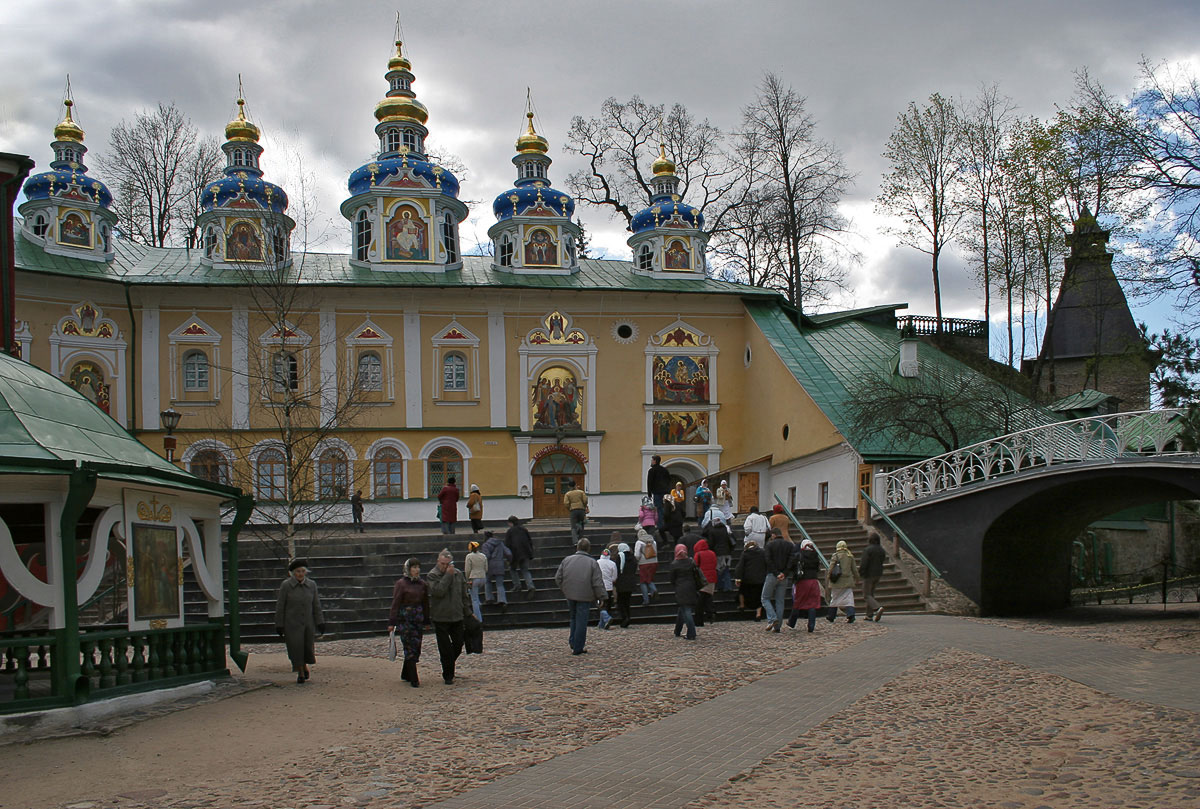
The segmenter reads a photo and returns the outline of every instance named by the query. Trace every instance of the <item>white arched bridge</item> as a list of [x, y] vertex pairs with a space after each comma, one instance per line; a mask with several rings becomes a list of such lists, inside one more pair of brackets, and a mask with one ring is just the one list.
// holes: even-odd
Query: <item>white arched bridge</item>
[[1098, 416], [1038, 426], [945, 453], [876, 477], [874, 500], [948, 582], [979, 604], [985, 614], [1025, 612], [1068, 605], [1071, 542], [1088, 524], [1123, 509], [1154, 502], [1200, 498], [1200, 455], [1180, 450], [1181, 410], [1154, 410]]

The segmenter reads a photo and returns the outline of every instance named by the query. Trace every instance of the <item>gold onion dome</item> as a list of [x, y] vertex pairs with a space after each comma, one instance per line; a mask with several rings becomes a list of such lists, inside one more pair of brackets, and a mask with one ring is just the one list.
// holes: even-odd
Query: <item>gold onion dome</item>
[[54, 136], [56, 141], [72, 141], [82, 143], [84, 139], [84, 131], [72, 120], [71, 109], [73, 105], [73, 101], [68, 98], [63, 102], [66, 109], [64, 119], [54, 128]]
[[676, 164], [667, 157], [665, 151], [665, 145], [660, 143], [660, 152], [658, 157], [653, 163], [651, 167], [654, 176], [673, 175], [676, 169]]
[[427, 108], [420, 102], [414, 98], [403, 96], [385, 97], [376, 105], [375, 116], [379, 122], [392, 121], [414, 121], [424, 126], [428, 118]]
[[398, 70], [411, 71], [411, 64], [407, 58], [402, 55], [402, 42], [398, 40], [395, 42], [396, 48], [396, 54], [388, 61], [388, 72]]
[[238, 109], [238, 116], [228, 124], [225, 129], [226, 139], [232, 141], [246, 141], [257, 142], [259, 138], [259, 130], [257, 126], [246, 119], [244, 109], [245, 102], [243, 98], [237, 98]]
[[516, 148], [518, 152], [525, 153], [533, 152], [540, 153], [547, 153], [549, 146], [548, 141], [542, 136], [536, 133], [533, 122], [534, 113], [531, 111], [526, 113], [527, 117], [527, 130], [516, 140]]

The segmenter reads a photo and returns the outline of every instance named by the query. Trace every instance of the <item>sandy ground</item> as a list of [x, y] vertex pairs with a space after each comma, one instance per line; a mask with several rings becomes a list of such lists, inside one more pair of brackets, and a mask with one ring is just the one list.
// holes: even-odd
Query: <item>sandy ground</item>
[[[422, 687], [414, 690], [399, 680], [399, 664], [386, 661], [382, 639], [321, 643], [311, 683], [298, 687], [278, 646], [253, 655], [247, 676], [273, 686], [157, 716], [116, 730], [106, 737], [84, 736], [0, 747], [0, 807], [107, 809], [230, 807], [404, 807], [424, 805], [691, 706], [770, 673], [890, 630], [885, 623], [819, 624], [818, 633], [763, 633], [761, 624], [723, 623], [702, 628], [697, 643], [673, 639], [667, 626], [644, 626], [589, 633], [589, 655], [570, 656], [564, 630], [525, 630], [487, 634], [485, 655], [463, 657], [455, 686], [443, 685], [436, 671], [436, 647], [429, 637], [421, 665]], [[1200, 807], [1200, 716], [1113, 697], [1069, 680], [969, 653], [947, 650], [910, 670], [691, 806], [886, 807], [992, 806], [1013, 809], [1087, 806]], [[1127, 610], [1123, 620], [1106, 610], [1090, 623], [1071, 613], [1049, 619], [1002, 622], [1025, 630], [1070, 634], [1167, 651], [1200, 654], [1200, 620], [1191, 606], [1168, 619]]]

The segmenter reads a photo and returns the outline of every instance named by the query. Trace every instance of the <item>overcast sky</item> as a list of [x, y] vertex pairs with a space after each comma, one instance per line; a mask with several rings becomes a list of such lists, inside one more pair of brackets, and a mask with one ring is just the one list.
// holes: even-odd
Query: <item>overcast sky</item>
[[[594, 115], [606, 97], [685, 104], [695, 116], [732, 129], [765, 71], [775, 72], [806, 98], [820, 135], [840, 148], [857, 180], [843, 207], [855, 226], [865, 262], [852, 273], [854, 292], [838, 303], [848, 306], [907, 301], [912, 312], [933, 314], [928, 258], [882, 234], [872, 205], [885, 164], [880, 155], [900, 111], [936, 91], [949, 96], [973, 96], [981, 85], [995, 83], [1025, 114], [1046, 117], [1072, 97], [1075, 71], [1085, 66], [1113, 92], [1124, 95], [1135, 83], [1139, 59], [1200, 62], [1200, 4], [1194, 0], [1054, 2], [1043, 0], [1001, 2], [860, 0], [598, 0], [437, 2], [193, 0], [5, 0], [0, 6], [0, 150], [31, 154], [41, 170], [49, 163], [51, 130], [60, 118], [65, 75], [70, 72], [78, 121], [85, 130], [93, 168], [114, 124], [160, 102], [175, 102], [203, 133], [218, 135], [236, 111], [237, 75], [242, 73], [249, 115], [263, 130], [265, 175], [295, 196], [284, 153], [298, 154], [318, 180], [322, 214], [333, 223], [324, 250], [348, 250], [349, 228], [338, 212], [348, 174], [378, 149], [372, 109], [387, 89], [383, 74], [391, 52], [395, 15], [400, 10], [418, 98], [429, 108], [430, 143], [459, 157], [468, 168], [462, 197], [478, 201], [463, 228], [464, 245], [483, 238], [492, 221], [491, 200], [514, 180], [513, 141], [522, 128], [526, 87], [531, 87], [540, 131], [551, 140], [551, 179], [560, 189], [573, 164], [561, 147], [572, 115]], [[977, 317], [982, 300], [955, 256], [943, 262], [943, 296], [947, 315]], [[615, 257], [627, 257], [624, 228], [603, 211], [580, 206], [594, 246]]]

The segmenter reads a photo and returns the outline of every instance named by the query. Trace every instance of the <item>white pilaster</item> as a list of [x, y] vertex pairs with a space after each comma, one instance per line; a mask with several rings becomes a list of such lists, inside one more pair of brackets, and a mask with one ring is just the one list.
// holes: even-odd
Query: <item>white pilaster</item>
[[336, 417], [338, 398], [337, 371], [336, 314], [332, 308], [323, 307], [319, 314], [319, 338], [321, 419], [324, 424], [331, 424]]
[[506, 366], [507, 350], [504, 312], [495, 310], [489, 311], [488, 320], [489, 393], [490, 399], [490, 427], [501, 428], [508, 426], [507, 417], [507, 370]]
[[423, 426], [422, 409], [421, 348], [420, 312], [406, 310], [404, 314], [404, 371], [406, 422], [407, 428], [419, 428]]
[[588, 459], [585, 492], [601, 493], [601, 476], [600, 449], [602, 436], [592, 435], [587, 437], [588, 445]]
[[140, 380], [140, 390], [135, 392], [135, 396], [140, 396], [141, 404], [141, 429], [159, 429], [159, 414], [162, 410], [160, 399], [162, 384], [161, 376], [160, 345], [161, 340], [160, 311], [157, 306], [143, 305], [142, 311]]
[[516, 448], [516, 468], [517, 494], [524, 496], [522, 492], [532, 496], [532, 483], [530, 457], [530, 436], [515, 436], [514, 440]]
[[258, 374], [252, 374], [250, 368], [248, 342], [248, 313], [246, 307], [234, 305], [232, 313], [231, 356], [231, 373], [232, 393], [231, 397], [232, 419], [233, 429], [249, 429], [249, 405], [251, 385], [262, 384]]

